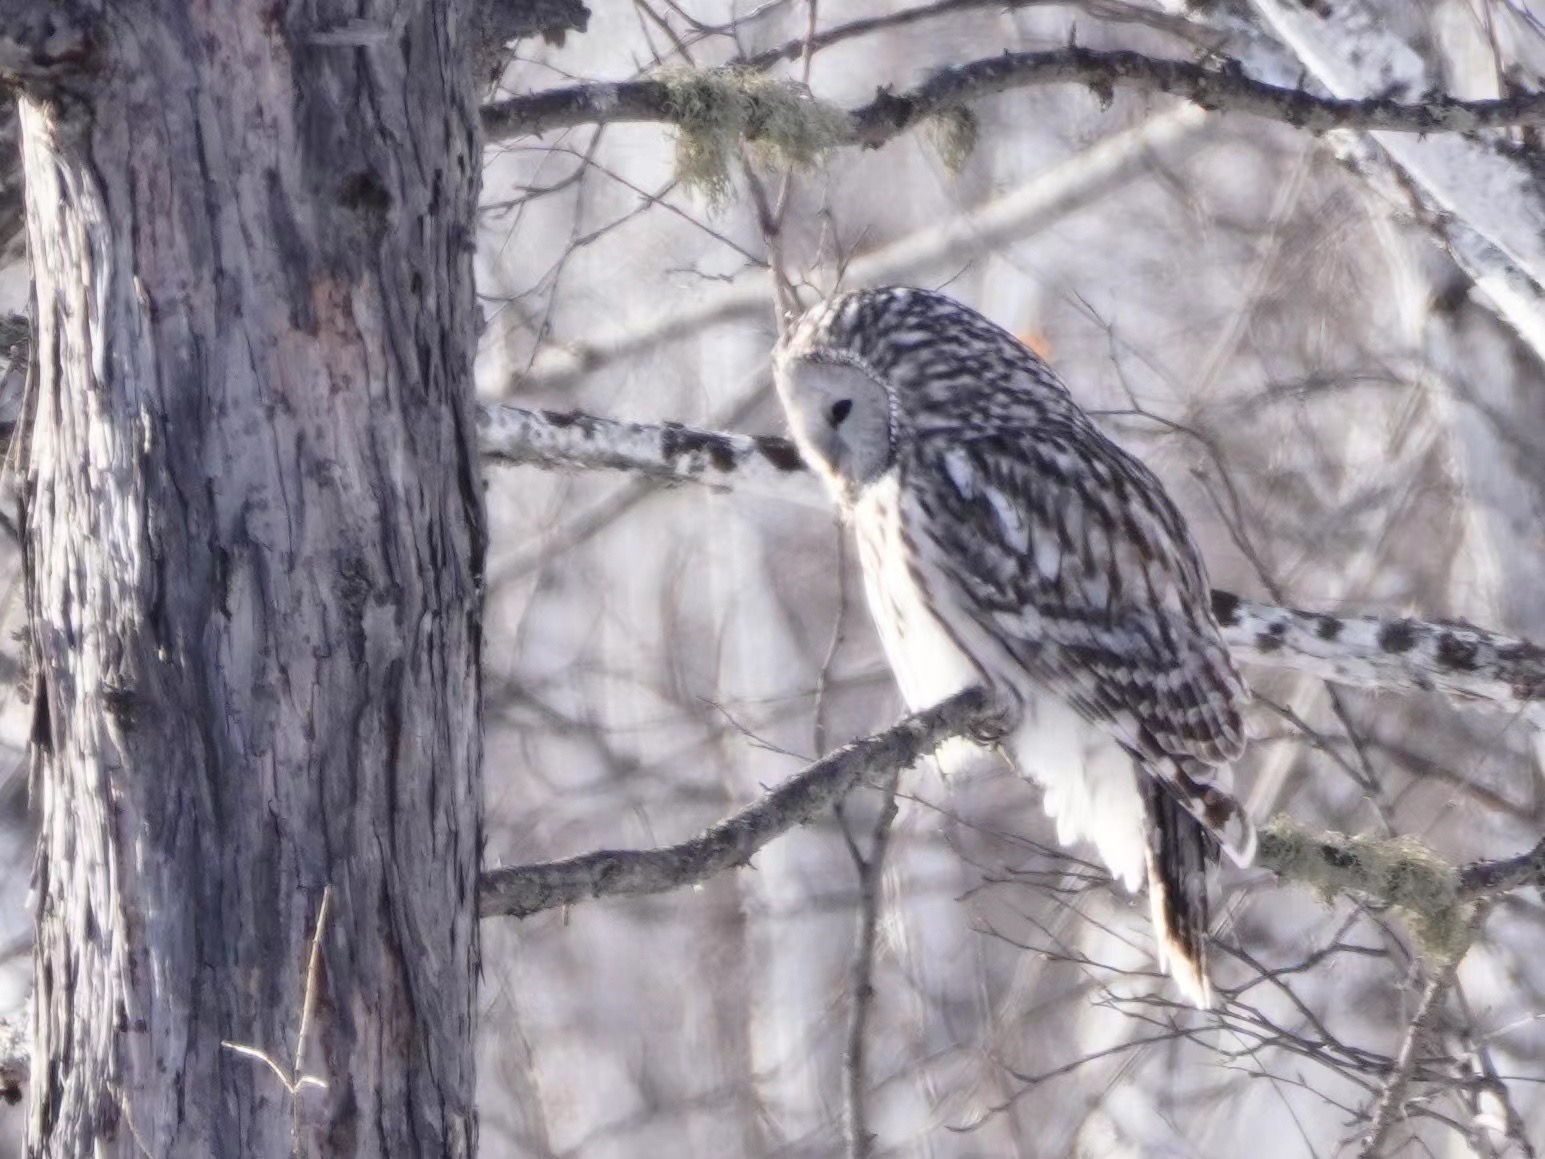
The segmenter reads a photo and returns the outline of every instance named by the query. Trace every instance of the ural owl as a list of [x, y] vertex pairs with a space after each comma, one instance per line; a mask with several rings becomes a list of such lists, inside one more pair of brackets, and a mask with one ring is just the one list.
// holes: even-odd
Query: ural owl
[[1208, 918], [1206, 872], [1220, 845], [1241, 865], [1254, 855], [1255, 832], [1228, 793], [1230, 763], [1244, 748], [1240, 706], [1249, 696], [1212, 618], [1206, 572], [1181, 516], [1152, 473], [1102, 434], [1048, 367], [1019, 341], [978, 314], [935, 292], [898, 288], [844, 294], [806, 313], [774, 356], [777, 388], [802, 455], [827, 483], [856, 533], [871, 613], [903, 697], [917, 711], [975, 683], [989, 687], [1008, 722], [999, 747], [1019, 770], [1039, 783], [1062, 842], [1091, 841], [1112, 873], [1134, 892], [1147, 880], [1160, 961], [1199, 1007], [1211, 1003], [1203, 952]]

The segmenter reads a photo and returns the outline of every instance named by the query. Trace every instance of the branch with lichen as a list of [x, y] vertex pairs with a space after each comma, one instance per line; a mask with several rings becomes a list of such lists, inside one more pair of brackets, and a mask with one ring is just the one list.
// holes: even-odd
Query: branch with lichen
[[1176, 96], [1210, 110], [1260, 116], [1312, 132], [1347, 129], [1428, 134], [1439, 132], [1462, 133], [1545, 122], [1545, 93], [1526, 92], [1491, 100], [1462, 100], [1436, 91], [1408, 101], [1389, 97], [1337, 99], [1254, 80], [1234, 60], [1199, 62], [1160, 59], [1129, 51], [1100, 51], [1074, 46], [1049, 51], [1008, 53], [942, 70], [905, 92], [882, 89], [870, 103], [847, 111], [813, 97], [802, 86], [749, 69], [675, 70], [635, 81], [582, 84], [521, 95], [483, 107], [483, 130], [490, 141], [537, 135], [581, 125], [626, 122], [669, 123], [679, 127], [677, 167], [681, 178], [722, 195], [734, 144], [740, 138], [796, 166], [806, 166], [837, 145], [879, 146], [920, 123], [942, 120], [954, 159], [973, 140], [974, 122], [959, 111], [984, 98], [1017, 89], [1056, 84], [1083, 84], [1107, 101], [1118, 87]]
[[[1464, 957], [1474, 933], [1474, 919], [1482, 894], [1466, 882], [1487, 862], [1461, 867], [1448, 863], [1416, 839], [1408, 837], [1387, 838], [1312, 831], [1281, 815], [1260, 830], [1256, 864], [1277, 874], [1280, 879], [1310, 888], [1328, 904], [1338, 896], [1348, 896], [1367, 904], [1395, 909], [1407, 923], [1425, 952], [1437, 963], [1448, 963]], [[1516, 876], [1511, 883], [1514, 888], [1531, 882]]]

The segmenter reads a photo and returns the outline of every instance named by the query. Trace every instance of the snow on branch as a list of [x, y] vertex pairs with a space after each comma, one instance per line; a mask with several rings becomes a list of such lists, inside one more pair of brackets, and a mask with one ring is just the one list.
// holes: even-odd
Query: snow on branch
[[[1227, 592], [1213, 592], [1213, 607], [1231, 651], [1243, 663], [1302, 672], [1345, 685], [1402, 692], [1435, 691], [1473, 704], [1520, 713], [1545, 728], [1545, 648], [1466, 624], [1297, 610], [1251, 601]], [[564, 470], [599, 469], [622, 470], [668, 482], [698, 482], [722, 488], [745, 489], [805, 503], [828, 502], [814, 478], [803, 467], [792, 444], [778, 438], [706, 431], [675, 424], [648, 426], [585, 415], [532, 411], [506, 406], [486, 406], [483, 411], [480, 432], [482, 453], [491, 460]]]
[[966, 690], [937, 706], [906, 718], [888, 730], [850, 743], [804, 769], [750, 805], [693, 838], [671, 846], [647, 850], [597, 851], [561, 861], [489, 869], [482, 874], [479, 915], [520, 917], [596, 897], [661, 893], [701, 882], [721, 872], [749, 864], [751, 857], [774, 838], [817, 817], [862, 783], [876, 782], [924, 757], [950, 737], [967, 732], [987, 707], [989, 698], [979, 687]]
[[1500, 99], [1464, 101], [1436, 91], [1411, 101], [1385, 97], [1338, 99], [1254, 80], [1233, 60], [1220, 64], [1161, 59], [1130, 51], [1102, 51], [1072, 46], [1049, 51], [1010, 53], [943, 69], [915, 88], [901, 92], [881, 90], [870, 104], [844, 111], [809, 96], [800, 86], [746, 70], [682, 71], [634, 81], [584, 84], [529, 93], [483, 107], [484, 134], [492, 141], [532, 135], [588, 124], [659, 121], [678, 125], [686, 134], [714, 134], [732, 126], [750, 140], [808, 155], [843, 143], [877, 147], [920, 122], [1010, 89], [1053, 84], [1083, 84], [1107, 100], [1117, 87], [1175, 95], [1210, 110], [1257, 115], [1316, 133], [1340, 128], [1421, 134], [1458, 133], [1545, 121], [1545, 94], [1527, 92]]

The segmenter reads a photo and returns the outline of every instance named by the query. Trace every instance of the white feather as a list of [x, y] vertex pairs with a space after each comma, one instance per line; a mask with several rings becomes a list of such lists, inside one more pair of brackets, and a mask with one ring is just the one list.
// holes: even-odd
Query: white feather
[[1008, 683], [1024, 702], [1024, 717], [1004, 746], [1019, 770], [1044, 788], [1044, 810], [1056, 820], [1060, 842], [1089, 841], [1112, 873], [1130, 890], [1140, 890], [1145, 876], [1146, 843], [1144, 807], [1129, 755], [1102, 730], [1086, 722], [1069, 705], [1032, 687], [1022, 668], [1002, 652], [1001, 645], [967, 617], [958, 617], [947, 630], [918, 580], [930, 574], [926, 544], [915, 544], [916, 558], [902, 533], [902, 510], [895, 471], [866, 488], [853, 508], [853, 524], [859, 545], [870, 611], [904, 700], [913, 711], [928, 707], [985, 678], [973, 655], [987, 665], [1000, 687]]
[[1092, 844], [1111, 873], [1131, 891], [1140, 890], [1146, 874], [1146, 821], [1143, 801], [1136, 783], [1132, 759], [1106, 733], [1085, 721], [1064, 702], [1042, 695], [1027, 702], [1023, 722], [1006, 744], [1016, 767], [1043, 787], [1045, 812], [1056, 820], [1059, 841], [1067, 845], [1082, 840]]
[[872, 617], [904, 700], [913, 711], [935, 705], [955, 693], [983, 681], [983, 674], [943, 628], [915, 578], [901, 528], [897, 475], [893, 470], [865, 489], [853, 508], [853, 524], [859, 547], [867, 597]]

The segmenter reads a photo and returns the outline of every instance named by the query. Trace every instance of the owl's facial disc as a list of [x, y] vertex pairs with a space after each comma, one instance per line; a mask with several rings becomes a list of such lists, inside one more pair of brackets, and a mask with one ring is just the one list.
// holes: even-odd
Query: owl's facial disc
[[892, 460], [891, 400], [885, 386], [867, 369], [851, 362], [834, 360], [816, 355], [780, 359], [775, 368], [778, 391], [786, 411], [794, 439], [808, 462], [849, 494], [885, 472]]

